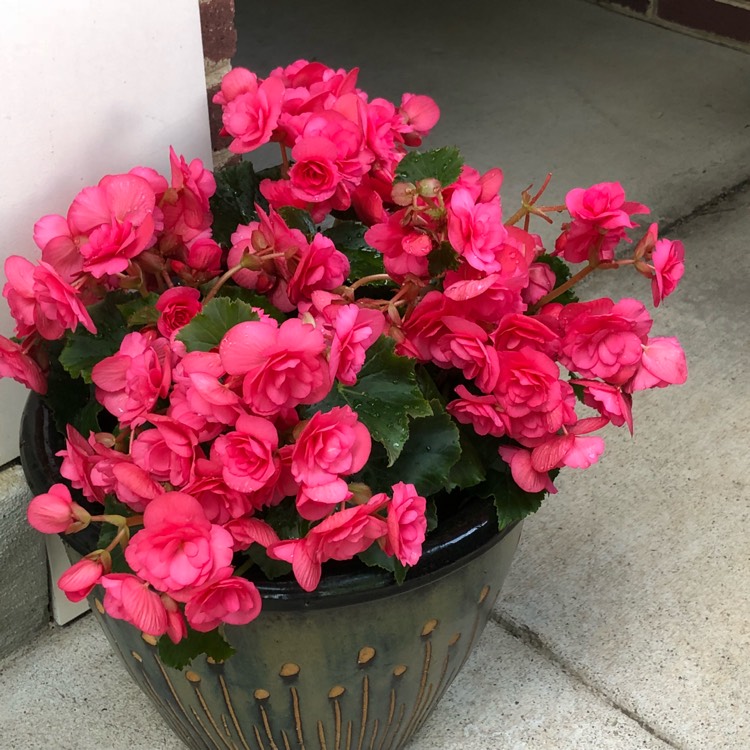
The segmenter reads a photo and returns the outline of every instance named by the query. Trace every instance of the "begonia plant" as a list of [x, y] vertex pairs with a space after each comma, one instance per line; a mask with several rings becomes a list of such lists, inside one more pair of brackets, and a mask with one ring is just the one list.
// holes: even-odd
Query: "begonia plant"
[[[159, 639], [166, 659], [180, 664], [190, 652], [225, 653], [217, 627], [250, 623], [262, 610], [257, 577], [292, 576], [305, 591], [314, 591], [333, 561], [356, 559], [391, 570], [399, 582], [419, 560], [426, 533], [473, 495], [494, 502], [501, 529], [536, 510], [561, 468], [586, 469], [598, 460], [605, 443], [595, 432], [610, 423], [633, 430], [632, 397], [637, 391], [684, 382], [687, 364], [677, 339], [653, 335], [647, 306], [635, 298], [577, 300], [574, 285], [590, 273], [629, 266], [650, 281], [655, 306], [673, 292], [683, 272], [683, 246], [635, 223], [649, 208], [629, 201], [616, 181], [569, 190], [562, 206], [541, 203], [548, 180], [503, 221], [500, 168], [481, 173], [463, 162], [457, 148], [415, 151], [438, 120], [438, 106], [428, 96], [405, 94], [399, 105], [369, 96], [357, 86], [357, 73], [300, 60], [261, 79], [243, 68], [227, 74], [216, 97], [233, 153], [245, 154], [273, 142], [281, 150], [280, 166], [257, 172], [247, 159], [214, 175], [197, 159], [189, 162], [171, 150], [169, 179], [145, 166], [107, 177], [76, 195], [66, 215], [45, 215], [33, 229], [42, 260], [8, 257], [4, 293], [16, 324], [15, 339], [0, 338], [0, 372], [45, 396], [65, 437], [60, 473], [77, 494], [60, 482], [32, 500], [27, 513], [31, 524], [44, 533], [70, 533], [101, 523], [100, 545], [62, 575], [58, 584], [73, 602], [102, 585], [106, 612]], [[549, 223], [564, 217], [553, 249], [529, 229], [532, 216]]]

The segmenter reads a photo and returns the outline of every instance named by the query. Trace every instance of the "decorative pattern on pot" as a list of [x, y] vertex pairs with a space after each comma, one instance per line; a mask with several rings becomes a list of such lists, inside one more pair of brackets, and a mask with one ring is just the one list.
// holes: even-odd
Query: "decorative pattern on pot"
[[226, 627], [225, 636], [238, 652], [223, 664], [201, 656], [182, 672], [161, 664], [155, 639], [104, 613], [99, 588], [93, 593], [93, 608], [110, 641], [130, 672], [180, 738], [194, 750], [399, 750], [418, 731], [467, 659], [486, 624], [508, 568], [522, 529], [519, 524], [484, 546], [476, 556], [421, 579], [416, 587], [393, 587], [373, 600], [354, 602], [345, 593], [317, 606], [293, 610], [268, 603], [259, 619], [245, 627]]

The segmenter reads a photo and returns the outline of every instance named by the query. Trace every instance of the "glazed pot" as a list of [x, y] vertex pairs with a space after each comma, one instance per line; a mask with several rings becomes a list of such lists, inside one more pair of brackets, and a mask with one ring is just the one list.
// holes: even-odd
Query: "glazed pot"
[[[520, 523], [499, 532], [492, 503], [475, 498], [465, 502], [460, 512], [443, 520], [425, 543], [423, 557], [399, 586], [387, 572], [348, 563], [326, 567], [319, 589], [307, 594], [293, 580], [255, 581], [263, 600], [263, 612], [254, 622], [242, 627], [227, 626], [223, 634], [237, 652], [223, 664], [201, 657], [183, 670], [171, 669], [159, 660], [155, 639], [104, 613], [99, 589], [91, 597], [94, 613], [130, 673], [187, 746], [194, 749], [249, 750], [397, 750], [405, 745], [427, 718], [468, 657], [486, 623], [510, 565], [521, 531]], [[22, 425], [22, 461], [33, 492], [43, 492], [57, 480], [50, 419], [41, 399], [30, 398]]]

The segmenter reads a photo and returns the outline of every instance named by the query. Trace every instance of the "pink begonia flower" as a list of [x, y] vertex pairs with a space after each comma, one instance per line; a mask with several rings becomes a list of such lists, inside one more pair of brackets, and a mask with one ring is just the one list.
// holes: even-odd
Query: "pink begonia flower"
[[35, 223], [33, 236], [35, 244], [42, 250], [42, 260], [52, 266], [65, 281], [69, 283], [76, 279], [82, 270], [83, 260], [78, 248], [81, 240], [74, 239], [72, 232], [65, 217], [53, 214], [44, 216]]
[[290, 188], [293, 195], [299, 200], [307, 202], [318, 203], [334, 197], [342, 178], [336, 164], [337, 150], [335, 144], [326, 138], [322, 137], [308, 137], [298, 141], [292, 150], [292, 158], [295, 163], [289, 171]]
[[555, 433], [563, 426], [575, 422], [575, 394], [568, 382], [559, 380], [559, 370], [557, 364], [544, 354], [526, 346], [517, 351], [498, 352], [499, 376], [494, 390], [504, 414], [503, 419], [508, 435], [522, 442], [543, 437]]
[[474, 380], [483, 392], [488, 393], [492, 391], [498, 376], [498, 365], [497, 352], [489, 340], [489, 336], [485, 330], [478, 325], [460, 317], [447, 315], [442, 320], [448, 331], [436, 342], [437, 346], [433, 350], [433, 362], [442, 367], [454, 367], [463, 371], [464, 377]]
[[[254, 89], [248, 85], [245, 91], [235, 95], [223, 105], [223, 114], [222, 118], [225, 134], [234, 137], [228, 148], [234, 153], [241, 154], [249, 152], [270, 141], [277, 126], [284, 96], [284, 85], [278, 78], [268, 78]], [[250, 83], [248, 78], [242, 85]]]
[[102, 577], [100, 582], [105, 590], [103, 605], [105, 610], [111, 617], [124, 620], [146, 634], [156, 637], [163, 635], [167, 632], [169, 621], [166, 609], [158, 593], [150, 589], [147, 583], [134, 575], [118, 573], [112, 573]]
[[187, 242], [184, 250], [180, 252], [179, 257], [170, 259], [170, 266], [173, 272], [186, 284], [193, 285], [209, 281], [221, 274], [222, 249], [212, 238], [200, 235]]
[[288, 282], [287, 293], [290, 301], [296, 306], [303, 301], [309, 301], [313, 292], [317, 290], [330, 291], [340, 286], [348, 277], [350, 270], [350, 264], [346, 255], [336, 249], [332, 241], [328, 238], [320, 234], [316, 234], [309, 246], [305, 246], [301, 251], [297, 266]]
[[592, 249], [599, 243], [598, 260], [611, 261], [614, 257], [614, 248], [621, 240], [626, 238], [625, 230], [637, 226], [630, 216], [634, 214], [649, 213], [648, 207], [638, 203], [625, 201], [625, 194], [621, 185], [617, 182], [596, 184], [587, 189], [577, 188], [570, 190], [566, 197], [566, 205], [573, 221], [563, 226], [564, 230], [556, 242], [554, 255], [562, 255], [568, 262], [577, 263], [587, 260]]
[[231, 535], [220, 526], [209, 522], [198, 501], [183, 492], [168, 492], [153, 500], [145, 509], [143, 518], [144, 528], [132, 537], [125, 551], [126, 560], [135, 573], [159, 590], [182, 602], [188, 601], [196, 589], [228, 577], [232, 571], [233, 541]]
[[408, 145], [419, 146], [423, 137], [427, 136], [438, 121], [440, 116], [440, 108], [430, 96], [403, 93], [399, 111], [410, 132], [406, 136]]
[[297, 319], [289, 319], [276, 328], [276, 322], [243, 322], [229, 330], [220, 343], [219, 351], [223, 366], [229, 374], [243, 376], [243, 400], [257, 415], [268, 416], [276, 414], [289, 407], [315, 403], [323, 399], [330, 390], [331, 382], [328, 363], [324, 356], [325, 342], [321, 332]]
[[67, 221], [73, 236], [84, 235], [78, 250], [83, 258], [83, 269], [97, 278], [125, 271], [131, 259], [135, 258], [153, 242], [155, 225], [154, 214], [156, 197], [153, 190], [147, 181], [133, 174], [106, 175], [96, 187], [84, 188], [73, 201], [68, 212]]
[[185, 614], [190, 625], [195, 631], [206, 632], [212, 630], [222, 623], [233, 625], [244, 625], [255, 619], [261, 612], [261, 598], [255, 584], [243, 578], [234, 576], [204, 587], [195, 593], [185, 605]]
[[211, 226], [212, 217], [209, 207], [209, 200], [216, 190], [216, 183], [212, 172], [206, 169], [200, 159], [194, 159], [188, 164], [183, 156], [178, 156], [170, 145], [171, 187], [166, 193], [160, 203], [164, 216], [164, 232], [178, 236], [185, 244], [195, 239]]
[[226, 425], [234, 425], [241, 411], [239, 396], [220, 380], [227, 374], [223, 367], [218, 353], [195, 351], [185, 355], [174, 370], [174, 383], [184, 388], [184, 395], [191, 409], [208, 420]]
[[137, 513], [141, 513], [149, 503], [165, 491], [162, 485], [155, 481], [147, 471], [133, 463], [126, 461], [122, 461], [112, 466], [112, 474], [115, 480], [113, 489], [118, 500], [125, 504]]
[[294, 575], [300, 586], [306, 591], [314, 591], [319, 583], [322, 571], [321, 564], [327, 560], [347, 560], [364, 551], [374, 542], [387, 534], [387, 526], [385, 521], [373, 514], [387, 502], [387, 498], [379, 499], [366, 504], [344, 509], [329, 516], [316, 526], [312, 528], [304, 538], [280, 541], [269, 546], [266, 553], [273, 559], [283, 560], [292, 564]]
[[17, 332], [19, 336], [25, 336], [37, 330], [42, 337], [48, 340], [55, 340], [61, 338], [66, 330], [75, 330], [80, 322], [90, 333], [96, 333], [96, 328], [88, 312], [80, 300], [78, 292], [59, 275], [53, 267], [42, 261], [37, 267], [21, 256], [11, 256], [5, 260], [5, 272], [8, 280], [3, 289], [3, 295], [7, 299], [11, 312], [17, 323]]
[[559, 348], [560, 340], [558, 334], [537, 318], [517, 313], [503, 316], [492, 336], [495, 345], [499, 351], [517, 350], [523, 347], [528, 346], [544, 353], [554, 359]]
[[295, 501], [297, 511], [302, 518], [311, 521], [321, 520], [327, 516], [339, 505], [352, 497], [347, 482], [340, 478], [335, 478], [326, 483], [312, 486], [304, 485], [299, 487]]
[[211, 460], [221, 466], [223, 479], [229, 487], [244, 493], [255, 492], [270, 486], [279, 478], [280, 462], [276, 453], [279, 441], [277, 430], [270, 420], [260, 417], [244, 415], [237, 419], [235, 430], [217, 437], [211, 448]]
[[631, 434], [633, 434], [632, 401], [632, 395], [623, 391], [621, 387], [608, 384], [600, 381], [588, 380], [570, 380], [571, 384], [582, 386], [584, 390], [584, 403], [598, 411], [616, 426], [627, 425]]
[[155, 304], [155, 308], [161, 313], [157, 322], [157, 328], [162, 335], [169, 338], [190, 322], [194, 316], [202, 310], [202, 305], [200, 301], [200, 290], [189, 287], [174, 287], [163, 292]]
[[682, 242], [663, 239], [657, 241], [651, 260], [653, 267], [654, 275], [652, 281], [652, 293], [654, 305], [658, 306], [665, 298], [674, 292], [684, 273], [684, 246]]
[[102, 576], [109, 573], [111, 569], [111, 558], [107, 552], [105, 556], [98, 552], [94, 552], [78, 561], [65, 571], [57, 581], [57, 585], [71, 602], [78, 602], [86, 598], [100, 581]]
[[[458, 180], [450, 185], [443, 187], [442, 194], [444, 202], [448, 204], [455, 190], [462, 189], [467, 190], [475, 203], [486, 203], [497, 199], [503, 180], [503, 172], [498, 168], [489, 169], [484, 175], [464, 163]], [[510, 230], [511, 226], [505, 229]]]
[[167, 625], [166, 634], [173, 643], [178, 643], [188, 635], [184, 616], [177, 602], [166, 594], [162, 594], [160, 598], [164, 605], [167, 616]]
[[647, 340], [643, 347], [643, 351], [639, 366], [632, 378], [625, 386], [625, 390], [630, 393], [641, 390], [683, 384], [687, 378], [687, 364], [685, 354], [677, 338], [673, 337], [655, 337]]
[[557, 489], [552, 482], [547, 472], [539, 472], [532, 466], [531, 451], [523, 448], [503, 445], [498, 448], [499, 455], [510, 466], [512, 478], [518, 486], [526, 492], [535, 493], [542, 491], [546, 491], [552, 494], [557, 493]]
[[115, 486], [111, 471], [114, 464], [127, 458], [106, 443], [114, 438], [105, 434], [90, 433], [88, 441], [69, 424], [66, 428], [66, 447], [55, 455], [63, 458], [60, 470], [61, 475], [70, 482], [73, 488], [80, 490], [90, 500], [103, 503], [105, 495], [113, 491]]
[[384, 315], [379, 311], [360, 307], [356, 304], [344, 305], [332, 305], [323, 308], [323, 318], [330, 323], [332, 330], [332, 339], [330, 347], [329, 364], [332, 376], [345, 385], [355, 385], [358, 374], [364, 364], [367, 350], [374, 344], [387, 327]]
[[532, 306], [553, 290], [556, 284], [556, 277], [550, 266], [544, 263], [532, 263], [529, 267], [529, 283], [522, 293], [523, 300], [527, 305]]
[[153, 425], [153, 429], [146, 429], [138, 433], [131, 444], [131, 455], [135, 464], [150, 474], [153, 479], [163, 482], [168, 482], [175, 487], [181, 486], [189, 480], [194, 462], [200, 453], [198, 447], [198, 437], [192, 429], [167, 416], [147, 413], [143, 418]]
[[446, 409], [459, 423], [471, 425], [478, 435], [490, 435], [501, 438], [506, 432], [506, 426], [503, 417], [503, 410], [496, 396], [492, 394], [479, 396], [472, 394], [463, 385], [459, 385], [454, 389], [459, 398], [448, 403]]
[[76, 532], [87, 526], [90, 521], [90, 514], [83, 508], [73, 501], [69, 490], [66, 485], [59, 483], [51, 486], [48, 492], [38, 495], [31, 500], [27, 509], [27, 517], [30, 525], [40, 532], [49, 534], [72, 533]]
[[598, 437], [582, 437], [571, 432], [561, 435], [554, 435], [531, 450], [531, 466], [537, 472], [544, 473], [556, 468], [561, 468], [565, 466], [572, 468], [588, 468], [597, 461], [604, 449], [604, 441]]
[[396, 351], [399, 355], [412, 357], [423, 362], [441, 359], [447, 361], [442, 356], [438, 343], [441, 338], [450, 332], [444, 321], [445, 317], [450, 315], [461, 317], [462, 308], [442, 293], [436, 290], [429, 292], [421, 299], [402, 325], [401, 332], [404, 338], [396, 345]]
[[181, 490], [194, 497], [201, 505], [207, 518], [213, 523], [225, 525], [231, 519], [238, 518], [252, 512], [254, 508], [247, 494], [231, 488], [224, 480], [220, 463], [201, 458], [197, 458], [193, 468], [193, 474], [190, 480]]
[[625, 298], [617, 302], [605, 298], [566, 306], [560, 315], [559, 320], [564, 331], [559, 359], [563, 365], [584, 378], [599, 378], [613, 385], [622, 385], [630, 379], [639, 367], [647, 335], [652, 325], [652, 321], [644, 305], [638, 300]]
[[426, 499], [419, 495], [414, 485], [400, 482], [392, 487], [392, 499], [388, 505], [387, 522], [387, 534], [384, 552], [390, 556], [395, 556], [404, 565], [414, 566], [421, 556], [423, 543], [425, 539], [427, 527], [426, 508]]
[[236, 67], [221, 78], [220, 91], [215, 94], [212, 101], [223, 106], [227, 104], [241, 94], [250, 93], [256, 93], [258, 86], [258, 81], [257, 76], [246, 68]]
[[47, 380], [39, 365], [26, 353], [20, 345], [0, 335], [0, 377], [9, 377], [19, 382], [28, 388], [42, 395], [47, 392]]
[[[193, 409], [192, 404], [188, 399], [187, 395], [189, 388], [182, 382], [174, 386], [169, 395], [169, 404], [167, 408], [167, 416], [183, 424], [193, 430], [198, 437], [199, 443], [210, 442], [223, 431], [227, 425], [221, 422], [215, 421], [211, 418], [198, 413]], [[236, 421], [237, 414], [233, 414], [230, 424]]]
[[420, 277], [428, 277], [429, 264], [427, 256], [432, 248], [432, 242], [425, 234], [412, 228], [406, 221], [407, 209], [402, 209], [389, 215], [384, 223], [379, 223], [372, 226], [365, 232], [365, 242], [383, 254], [386, 270], [397, 282], [402, 282], [408, 274]]
[[124, 337], [117, 354], [106, 358], [97, 363], [92, 370], [92, 380], [96, 386], [96, 398], [110, 413], [117, 417], [122, 425], [128, 426], [151, 410], [159, 398], [165, 398], [171, 384], [171, 363], [172, 353], [168, 341], [163, 338], [157, 338], [155, 332], [142, 333], [134, 331]]
[[462, 256], [471, 267], [486, 273], [493, 273], [501, 270], [502, 265], [497, 256], [498, 251], [505, 241], [507, 233], [501, 219], [501, 211], [499, 197], [487, 203], [475, 203], [468, 190], [458, 189], [452, 193], [448, 210], [448, 237], [451, 244], [458, 254]]
[[253, 544], [258, 544], [265, 548], [279, 541], [279, 538], [275, 530], [267, 523], [259, 519], [246, 517], [236, 518], [224, 524], [224, 528], [231, 534], [234, 540], [234, 546], [233, 548], [235, 552], [248, 549]]
[[327, 412], [316, 412], [298, 435], [292, 454], [292, 473], [296, 481], [307, 486], [326, 485], [339, 477], [353, 474], [360, 470], [366, 463], [371, 451], [371, 436], [366, 426], [360, 422], [357, 414], [348, 406], [334, 408]]

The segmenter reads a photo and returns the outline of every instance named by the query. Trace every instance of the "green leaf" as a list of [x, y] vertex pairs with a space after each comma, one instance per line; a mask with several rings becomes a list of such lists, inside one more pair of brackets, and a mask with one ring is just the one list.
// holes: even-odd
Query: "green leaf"
[[124, 319], [111, 297], [107, 297], [103, 301], [87, 308], [97, 328], [97, 334], [92, 334], [79, 326], [76, 330], [67, 334], [66, 341], [59, 358], [60, 363], [73, 378], [81, 377], [87, 383], [91, 383], [91, 371], [98, 362], [116, 353], [127, 332]]
[[530, 493], [523, 490], [514, 482], [508, 471], [499, 471], [495, 469], [490, 469], [487, 474], [487, 479], [474, 490], [479, 497], [486, 498], [493, 497], [497, 513], [499, 529], [501, 530], [512, 523], [519, 521], [538, 510], [547, 493], [543, 491], [535, 493]]
[[[535, 262], [540, 262], [549, 266], [555, 274], [556, 279], [555, 288], [560, 286], [571, 278], [571, 271], [566, 262], [559, 257], [546, 254], [542, 254], [537, 258]], [[571, 288], [555, 299], [555, 302], [565, 305], [578, 302], [580, 300]]]
[[312, 415], [316, 410], [327, 411], [336, 406], [350, 405], [370, 432], [373, 439], [381, 443], [387, 452], [389, 466], [393, 464], [402, 452], [409, 436], [409, 417], [423, 417], [432, 414], [430, 403], [425, 399], [417, 383], [414, 368], [414, 360], [396, 355], [393, 351], [394, 341], [382, 335], [379, 340], [368, 350], [367, 357], [356, 384], [349, 386], [338, 383], [325, 400], [307, 409], [305, 413]]
[[309, 240], [316, 234], [316, 226], [308, 212], [298, 207], [279, 207], [278, 212], [290, 228], [294, 228], [303, 232]]
[[437, 506], [434, 498], [430, 497], [426, 499], [426, 505], [427, 533], [433, 531], [438, 526], [438, 517]]
[[184, 343], [188, 351], [209, 351], [217, 347], [228, 330], [242, 322], [259, 320], [258, 314], [252, 310], [250, 305], [239, 300], [234, 300], [224, 297], [216, 297], [204, 305], [202, 312], [194, 317], [177, 335], [178, 339]]
[[160, 315], [159, 311], [154, 307], [159, 298], [158, 294], [151, 292], [145, 298], [138, 294], [134, 295], [132, 299], [116, 306], [129, 327], [137, 327], [157, 322]]
[[50, 370], [48, 376], [48, 390], [44, 399], [51, 409], [58, 432], [62, 435], [66, 435], [66, 428], [69, 423], [87, 438], [90, 431], [98, 432], [101, 428], [97, 418], [103, 407], [95, 399], [93, 386], [84, 382], [81, 378], [72, 378], [59, 362], [59, 357], [63, 342], [51, 342], [49, 353], [50, 359]]
[[300, 517], [296, 507], [295, 497], [287, 497], [277, 504], [267, 509], [263, 515], [263, 520], [272, 526], [279, 536], [283, 539], [301, 538], [305, 536], [310, 527], [310, 523]]
[[214, 240], [226, 248], [231, 244], [231, 234], [235, 232], [238, 225], [257, 220], [255, 206], [256, 202], [266, 209], [267, 204], [259, 189], [262, 174], [256, 174], [251, 161], [243, 161], [238, 164], [229, 166], [215, 173], [217, 188], [210, 200], [210, 208], [213, 215], [212, 234]]
[[448, 242], [443, 242], [439, 247], [431, 251], [428, 257], [428, 267], [430, 276], [434, 278], [449, 270], [456, 270], [459, 266], [458, 255]]
[[373, 543], [368, 549], [363, 552], [358, 554], [358, 558], [369, 567], [377, 567], [393, 573], [395, 579], [398, 585], [403, 583], [409, 568], [408, 566], [404, 566], [396, 557], [386, 555], [377, 542]]
[[[352, 283], [357, 280], [369, 276], [385, 273], [382, 254], [367, 244], [364, 237], [368, 228], [360, 222], [354, 221], [340, 221], [325, 231], [324, 235], [330, 238], [336, 247], [348, 257], [350, 264], [349, 282]], [[373, 283], [373, 285], [384, 285], [390, 283], [386, 281]]]
[[450, 486], [449, 475], [452, 467], [459, 459], [461, 455], [458, 429], [449, 415], [443, 411], [439, 401], [431, 401], [430, 405], [433, 411], [432, 415], [411, 420], [409, 427], [409, 436], [397, 460], [389, 467], [384, 467], [376, 461], [370, 461], [360, 474], [361, 480], [377, 491], [390, 491], [391, 487], [400, 481], [413, 484], [421, 495], [426, 497]]
[[[234, 300], [239, 300], [253, 307], [262, 309], [268, 315], [279, 322], [283, 322], [290, 316], [277, 309], [266, 296], [242, 287], [229, 284], [225, 284], [216, 294], [216, 298], [226, 298]], [[206, 294], [213, 284], [211, 283], [202, 288]]]
[[459, 178], [463, 160], [458, 149], [454, 147], [445, 147], [425, 152], [412, 152], [406, 155], [399, 164], [397, 168], [395, 181], [415, 183], [423, 179], [432, 178], [436, 179], [444, 186], [452, 184]]
[[182, 669], [190, 664], [194, 658], [204, 654], [218, 662], [224, 662], [235, 653], [235, 649], [228, 644], [218, 629], [203, 633], [194, 630], [188, 626], [186, 638], [175, 645], [165, 634], [158, 640], [158, 651], [160, 659], [165, 665], [178, 669]]
[[486, 471], [484, 463], [467, 429], [462, 424], [457, 427], [460, 434], [461, 458], [453, 466], [450, 471], [448, 489], [460, 488], [465, 489], [475, 486], [486, 479]]
[[272, 559], [268, 556], [265, 549], [260, 544], [254, 544], [244, 553], [261, 571], [267, 579], [272, 580], [288, 574], [292, 572], [292, 567], [290, 563], [283, 561]]

